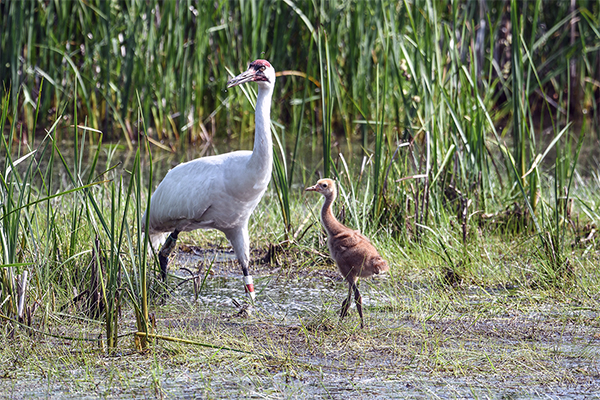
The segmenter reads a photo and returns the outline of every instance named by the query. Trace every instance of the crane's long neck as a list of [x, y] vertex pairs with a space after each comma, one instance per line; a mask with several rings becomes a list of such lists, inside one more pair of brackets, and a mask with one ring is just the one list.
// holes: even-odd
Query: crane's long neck
[[270, 128], [270, 115], [271, 101], [273, 92], [273, 88], [259, 86], [255, 112], [255, 133], [253, 153], [247, 167], [252, 168], [264, 173], [269, 180], [270, 178], [272, 167], [273, 150], [272, 147], [272, 140]]
[[336, 198], [336, 192], [333, 192], [326, 196], [325, 197], [325, 201], [322, 208], [321, 212], [321, 216], [322, 222], [327, 231], [329, 236], [333, 236], [337, 234], [345, 228], [335, 217], [332, 211], [332, 205]]

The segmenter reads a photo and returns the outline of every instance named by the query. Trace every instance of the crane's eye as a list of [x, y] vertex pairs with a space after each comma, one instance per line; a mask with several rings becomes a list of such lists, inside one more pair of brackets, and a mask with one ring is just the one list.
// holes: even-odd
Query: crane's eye
[[266, 66], [262, 66], [260, 69], [260, 71], [264, 71], [266, 68]]

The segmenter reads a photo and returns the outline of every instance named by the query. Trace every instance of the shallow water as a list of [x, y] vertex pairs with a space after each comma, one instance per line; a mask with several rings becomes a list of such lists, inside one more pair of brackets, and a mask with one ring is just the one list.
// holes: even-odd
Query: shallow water
[[[428, 373], [417, 366], [408, 365], [398, 369], [398, 360], [383, 354], [365, 365], [347, 365], [335, 357], [297, 356], [297, 361], [314, 367], [302, 373], [301, 378], [282, 371], [260, 381], [229, 376], [219, 376], [219, 382], [211, 381], [226, 397], [243, 395], [252, 398], [332, 398], [336, 399], [357, 398], [381, 399], [400, 398], [431, 399], [482, 398], [515, 399], [600, 399], [600, 372], [594, 360], [600, 359], [600, 335], [592, 339], [592, 343], [579, 341], [576, 327], [565, 333], [558, 328], [546, 331], [537, 342], [533, 337], [529, 341], [540, 350], [554, 353], [560, 368], [570, 371], [584, 371], [587, 377], [569, 384], [543, 383], [544, 374], [533, 370], [531, 376], [521, 376], [511, 383], [504, 379], [473, 373], [469, 379], [452, 373]], [[336, 315], [347, 290], [344, 281], [323, 276], [311, 277], [301, 276], [291, 278], [277, 274], [254, 275], [257, 294], [256, 312], [260, 320], [271, 319], [282, 326], [294, 326], [324, 313]], [[241, 275], [236, 270], [235, 256], [230, 252], [206, 253], [191, 257], [191, 264], [199, 264], [202, 259], [217, 260], [197, 300], [200, 304], [235, 310], [234, 298], [240, 303], [245, 300]], [[459, 332], [457, 337], [452, 336], [449, 340], [460, 342], [459, 347], [478, 348], [490, 346], [489, 355], [517, 351], [522, 345], [522, 340], [503, 335], [496, 323], [507, 323], [506, 330], [510, 330], [509, 318], [497, 318], [487, 321], [473, 321], [468, 328], [483, 333], [481, 338], [461, 337], [459, 326], [449, 330]], [[397, 303], [425, 295], [436, 288], [405, 282], [405, 290], [392, 299], [379, 289], [389, 277], [385, 275], [361, 282], [361, 290], [367, 323], [369, 312], [389, 305], [392, 301]], [[588, 310], [570, 311], [540, 307], [539, 313], [524, 314], [524, 321], [531, 321], [534, 326], [542, 321], [551, 322], [553, 318], [569, 316], [597, 319], [600, 313]], [[488, 289], [473, 287], [465, 291], [466, 304], [475, 306], [495, 302], [494, 297], [507, 295], [506, 289]], [[206, 394], [206, 387], [201, 384], [183, 389], [177, 382], [171, 382], [177, 397], [192, 398]], [[411, 325], [404, 320], [389, 317], [389, 329], [411, 329]], [[177, 296], [195, 298], [192, 284], [180, 286]], [[589, 327], [582, 327], [581, 335], [589, 340]], [[189, 255], [180, 255], [179, 261], [190, 263]], [[193, 381], [207, 379], [193, 374], [187, 377]], [[455, 323], [456, 315], [447, 319]], [[354, 306], [350, 312], [356, 314]]]
[[[253, 278], [256, 294], [255, 310], [278, 320], [296, 323], [299, 317], [305, 318], [322, 312], [324, 306], [338, 308], [347, 294], [347, 284], [340, 278], [335, 280], [327, 277], [301, 277], [291, 278], [276, 274], [263, 276], [254, 274]], [[198, 265], [214, 263], [207, 278], [197, 297], [197, 302], [208, 306], [235, 307], [234, 300], [241, 304], [247, 301], [241, 271], [237, 271], [237, 262], [233, 252], [223, 251], [203, 251], [202, 254], [179, 253], [171, 265], [176, 269], [171, 272], [184, 279], [190, 277], [189, 273], [176, 267], [183, 266], [197, 274]], [[363, 282], [360, 287], [364, 307], [383, 306], [389, 302], [388, 298], [376, 289], [377, 282], [384, 281], [388, 277], [384, 275]], [[193, 282], [189, 281], [181, 286], [174, 292], [177, 297], [186, 297], [191, 300], [196, 299]], [[205, 272], [198, 273], [200, 282], [205, 279]]]
[[[518, 313], [508, 308], [496, 314], [484, 315], [472, 310], [417, 316], [401, 305], [425, 301], [438, 287], [407, 282], [394, 286], [394, 298], [384, 289], [392, 283], [389, 275], [362, 281], [360, 286], [365, 308], [366, 330], [354, 329], [358, 319], [354, 306], [347, 317], [350, 323], [339, 329], [334, 329], [341, 302], [347, 294], [346, 286], [331, 264], [332, 274], [296, 276], [258, 266], [253, 272], [257, 296], [254, 314], [250, 319], [225, 317], [236, 312], [235, 302], [246, 302], [241, 274], [232, 251], [193, 248], [177, 251], [170, 265], [172, 294], [169, 301], [194, 308], [193, 312], [174, 316], [173, 323], [167, 321], [170, 310], [158, 316], [159, 331], [168, 327], [176, 337], [178, 332], [227, 332], [270, 354], [276, 353], [271, 346], [281, 345], [284, 360], [271, 361], [253, 356], [224, 355], [217, 350], [204, 351], [192, 346], [171, 347], [160, 343], [156, 352], [115, 357], [92, 354], [76, 359], [44, 361], [50, 365], [40, 363], [40, 373], [2, 373], [0, 380], [0, 398], [63, 398], [74, 399], [111, 398], [245, 398], [268, 399], [296, 398], [335, 399], [387, 399], [400, 398], [423, 399], [600, 399], [600, 335], [593, 327], [600, 314], [597, 310], [565, 310], [554, 304], [540, 305]], [[473, 287], [457, 293], [465, 307], [483, 307], [506, 295], [506, 291]], [[196, 297], [192, 280], [180, 283], [191, 275], [183, 267], [207, 280]], [[300, 328], [310, 325], [310, 321], [328, 321], [325, 327], [306, 333]], [[66, 353], [78, 351], [69, 344], [60, 343]], [[579, 324], [571, 320], [588, 319], [592, 324]], [[208, 309], [217, 311], [204, 315], [194, 313]], [[150, 369], [131, 368], [139, 362]], [[526, 354], [542, 354], [538, 360]], [[246, 367], [255, 364], [256, 372]], [[392, 302], [399, 308], [388, 309]], [[561, 324], [561, 318], [570, 320]]]

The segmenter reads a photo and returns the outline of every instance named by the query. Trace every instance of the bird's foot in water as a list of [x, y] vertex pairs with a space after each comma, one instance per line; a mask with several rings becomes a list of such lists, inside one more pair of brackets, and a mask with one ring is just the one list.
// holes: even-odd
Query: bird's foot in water
[[247, 318], [251, 316], [254, 312], [254, 308], [251, 304], [245, 303], [239, 310], [235, 316], [238, 317], [243, 318]]
[[251, 316], [254, 312], [254, 307], [252, 304], [248, 303], [240, 304], [237, 300], [233, 299], [232, 301], [233, 303], [238, 309], [237, 313], [233, 314], [232, 317], [243, 318], [247, 318]]

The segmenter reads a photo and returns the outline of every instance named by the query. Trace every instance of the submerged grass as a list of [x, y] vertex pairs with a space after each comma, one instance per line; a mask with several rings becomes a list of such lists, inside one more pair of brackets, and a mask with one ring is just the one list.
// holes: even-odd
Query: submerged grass
[[[433, 290], [406, 282], [389, 288], [387, 280], [363, 287], [366, 300], [382, 291], [392, 295], [388, 304], [367, 307], [367, 328], [357, 330], [358, 318], [352, 314], [342, 325], [337, 322], [338, 303], [311, 317], [280, 319], [261, 312], [249, 319], [236, 318], [228, 307], [189, 303], [185, 297], [173, 297], [167, 305], [155, 307], [158, 330], [161, 334], [250, 352], [255, 355], [199, 347], [181, 342], [153, 341], [147, 353], [130, 352], [126, 347], [123, 353], [110, 357], [103, 356], [100, 348], [70, 340], [52, 341], [19, 333], [12, 340], [2, 339], [2, 389], [15, 397], [59, 393], [75, 397], [85, 392], [102, 396], [121, 395], [169, 396], [200, 395], [211, 399], [251, 394], [288, 397], [309, 396], [341, 398], [349, 394], [367, 396], [393, 394], [443, 396], [451, 394], [475, 398], [514, 392], [522, 394], [567, 393], [592, 396], [598, 389], [597, 344], [598, 320], [586, 300], [582, 303], [568, 293], [562, 300], [551, 292], [501, 289], [496, 291], [477, 289]], [[103, 329], [97, 324], [66, 320], [61, 323], [61, 329], [94, 337]], [[134, 314], [125, 313], [122, 324], [131, 329], [135, 326]], [[44, 387], [25, 385], [39, 380], [44, 380]], [[346, 290], [341, 283], [335, 291], [341, 297]], [[64, 371], [70, 371], [70, 382], [64, 382]]]

